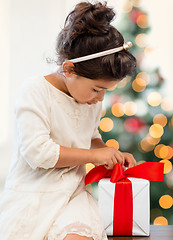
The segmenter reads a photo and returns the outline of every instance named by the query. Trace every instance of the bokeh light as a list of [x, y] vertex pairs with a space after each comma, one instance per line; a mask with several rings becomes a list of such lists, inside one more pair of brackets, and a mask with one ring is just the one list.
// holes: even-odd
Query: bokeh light
[[160, 144], [156, 146], [154, 150], [154, 153], [156, 157], [161, 158], [160, 153], [160, 149], [164, 146], [166, 146], [164, 144]]
[[152, 151], [154, 149], [154, 145], [149, 143], [147, 139], [148, 138], [145, 138], [141, 140], [138, 147], [140, 151], [143, 150], [141, 151], [147, 152]]
[[136, 6], [137, 8], [141, 6], [141, 0], [131, 0], [131, 2], [135, 8]]
[[133, 6], [131, 2], [130, 1], [126, 1], [124, 6], [123, 7], [122, 11], [125, 13], [128, 13], [132, 10]]
[[168, 225], [168, 220], [164, 217], [162, 216], [158, 216], [160, 217], [156, 217], [153, 223], [155, 225]]
[[173, 200], [171, 196], [169, 195], [164, 195], [159, 199], [159, 203], [162, 208], [167, 209], [171, 208], [173, 204]]
[[148, 103], [152, 106], [157, 106], [161, 103], [162, 99], [160, 94], [157, 92], [152, 92], [148, 95], [147, 99]]
[[141, 28], [148, 28], [149, 27], [148, 22], [148, 16], [145, 14], [141, 14], [137, 19], [137, 25]]
[[146, 34], [142, 33], [143, 34], [138, 34], [136, 37], [135, 41], [138, 46], [142, 48], [147, 46], [148, 44], [148, 36]]
[[158, 138], [162, 136], [164, 132], [164, 131], [163, 127], [159, 124], [154, 124], [150, 126], [149, 131], [150, 136], [154, 138]]
[[141, 92], [145, 90], [146, 86], [147, 85], [145, 80], [141, 78], [137, 78], [133, 81], [132, 86], [132, 88], [137, 92]]
[[106, 143], [107, 146], [109, 147], [113, 147], [118, 150], [119, 148], [119, 143], [114, 139], [109, 139]]
[[169, 146], [165, 146], [165, 145], [161, 147], [159, 151], [159, 154], [161, 158], [171, 159], [173, 155], [173, 149]]
[[159, 162], [163, 162], [164, 164], [164, 174], [165, 174], [169, 173], [172, 169], [172, 164], [169, 160], [165, 159], [164, 159]]
[[128, 116], [132, 116], [136, 114], [137, 110], [137, 106], [135, 102], [129, 101], [130, 102], [126, 102], [124, 105], [124, 113]]
[[173, 104], [172, 100], [168, 97], [164, 97], [166, 98], [163, 98], [161, 105], [161, 108], [166, 111], [173, 111]]
[[116, 83], [112, 88], [107, 89], [107, 91], [111, 91], [116, 90], [114, 89], [118, 86], [117, 85]]
[[89, 164], [86, 164], [86, 173], [87, 173], [92, 169], [96, 166], [95, 165], [91, 163], [87, 163]]
[[103, 118], [102, 118], [100, 122], [100, 126], [99, 124], [101, 130], [104, 132], [108, 132], [111, 131], [114, 125], [112, 119], [111, 119], [107, 117]]
[[159, 114], [155, 115], [155, 117], [153, 119], [153, 123], [155, 124], [159, 124], [163, 127], [166, 126], [167, 122], [167, 117], [163, 114]]
[[117, 103], [113, 104], [113, 105], [111, 110], [113, 115], [117, 117], [120, 117], [124, 115], [124, 107], [122, 103]]
[[150, 81], [150, 77], [149, 74], [148, 74], [145, 72], [139, 72], [136, 77], [137, 78], [141, 78], [145, 80], [145, 81], [147, 85]]

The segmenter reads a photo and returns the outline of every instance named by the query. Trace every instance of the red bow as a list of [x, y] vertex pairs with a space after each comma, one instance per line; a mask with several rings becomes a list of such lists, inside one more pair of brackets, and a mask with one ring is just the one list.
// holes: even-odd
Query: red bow
[[89, 184], [93, 182], [98, 181], [104, 178], [110, 178], [110, 181], [114, 183], [120, 181], [120, 180], [124, 180], [128, 177], [133, 177], [146, 179], [150, 181], [163, 181], [163, 179], [164, 163], [152, 162], [146, 162], [141, 164], [134, 167], [128, 169], [124, 171], [124, 170], [118, 162], [115, 166], [113, 170], [108, 170], [102, 165], [98, 166], [94, 168], [86, 175], [85, 180], [85, 185]]

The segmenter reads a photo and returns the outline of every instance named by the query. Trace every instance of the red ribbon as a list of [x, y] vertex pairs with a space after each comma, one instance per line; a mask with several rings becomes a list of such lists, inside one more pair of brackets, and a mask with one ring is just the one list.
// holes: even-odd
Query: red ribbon
[[142, 178], [151, 181], [163, 181], [164, 163], [148, 162], [144, 163], [128, 169], [124, 171], [121, 165], [118, 163], [115, 165], [113, 170], [108, 170], [102, 165], [98, 166], [94, 168], [86, 175], [85, 180], [85, 185], [89, 184], [93, 182], [101, 180], [103, 178], [110, 178], [111, 183], [116, 183], [115, 186], [114, 206], [113, 223], [113, 235], [132, 235], [133, 221], [133, 203], [132, 184], [130, 180], [126, 177], [131, 177]]

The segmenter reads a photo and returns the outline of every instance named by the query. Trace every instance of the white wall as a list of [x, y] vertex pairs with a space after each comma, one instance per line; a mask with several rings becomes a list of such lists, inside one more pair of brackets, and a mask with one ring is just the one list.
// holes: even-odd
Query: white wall
[[[4, 0], [0, 0], [0, 29], [1, 33], [0, 42], [0, 74], [1, 78], [0, 97], [0, 153], [0, 161], [1, 165], [0, 172], [0, 192], [4, 184], [4, 180], [7, 174], [8, 169], [13, 148], [13, 113], [15, 100], [17, 96], [19, 87], [24, 79], [36, 75], [46, 74], [54, 70], [55, 66], [50, 66], [46, 64], [45, 58], [54, 56], [55, 43], [57, 35], [64, 21], [66, 16], [76, 3], [81, 2], [77, 0]], [[166, 92], [172, 96], [173, 83], [172, 78], [173, 73], [172, 56], [173, 29], [171, 25], [173, 4], [172, 0], [159, 1], [157, 0], [143, 0], [144, 7], [149, 14], [152, 31], [150, 37], [151, 44], [155, 49], [154, 53], [148, 59], [149, 64], [156, 64], [160, 66], [164, 76], [166, 77]], [[117, 25], [121, 18], [121, 10], [125, 0], [108, 0], [108, 5], [115, 7], [117, 14]]]

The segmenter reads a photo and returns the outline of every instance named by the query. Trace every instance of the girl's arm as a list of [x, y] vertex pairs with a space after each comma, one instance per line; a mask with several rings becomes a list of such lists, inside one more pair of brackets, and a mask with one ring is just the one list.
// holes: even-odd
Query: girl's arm
[[104, 147], [96, 149], [86, 149], [72, 148], [60, 146], [60, 152], [59, 157], [57, 162], [53, 168], [61, 168], [66, 167], [77, 166], [82, 165], [88, 163], [92, 163], [95, 165], [104, 165], [109, 169], [113, 169], [114, 165], [118, 162], [122, 165], [124, 164], [124, 158], [120, 152], [114, 148], [110, 147]]
[[103, 140], [99, 138], [94, 138], [96, 139], [92, 139], [91, 142], [91, 149], [94, 149], [106, 147], [108, 146], [103, 142]]

